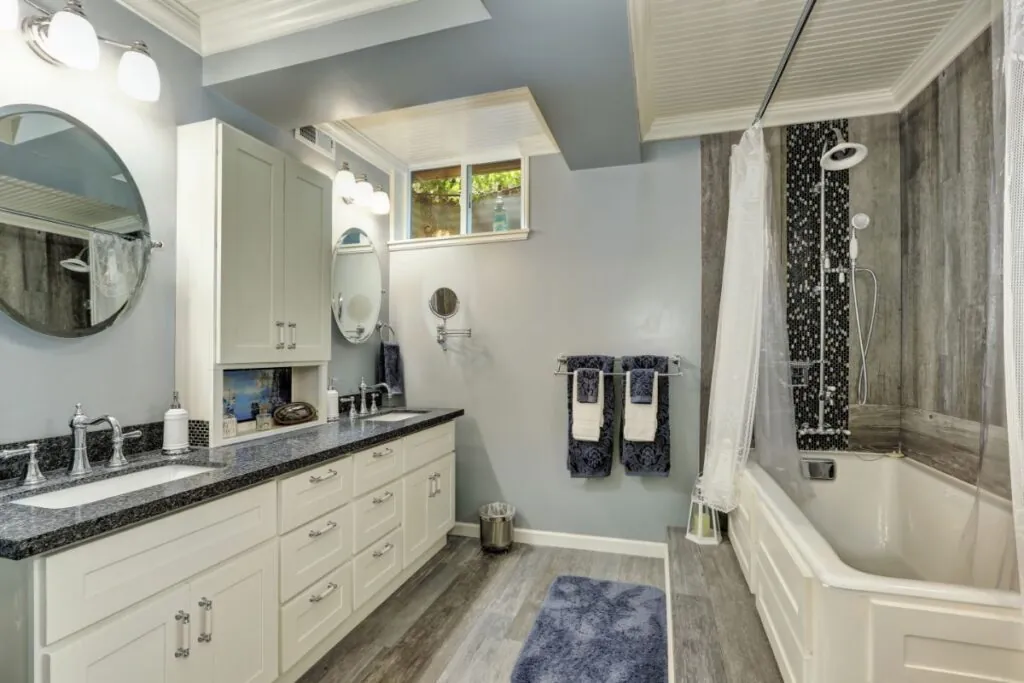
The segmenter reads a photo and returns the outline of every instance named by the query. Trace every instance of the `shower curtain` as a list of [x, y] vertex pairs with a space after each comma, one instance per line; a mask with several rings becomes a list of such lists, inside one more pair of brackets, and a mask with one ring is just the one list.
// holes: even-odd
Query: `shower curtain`
[[805, 486], [799, 475], [787, 329], [784, 272], [785, 241], [780, 239], [772, 222], [772, 179], [762, 126], [756, 123], [733, 149], [731, 158], [730, 199], [722, 290], [709, 409], [704, 470], [696, 483], [695, 497], [709, 507], [727, 513], [737, 504], [736, 482], [751, 452], [751, 433], [755, 435], [754, 457], [798, 503], [805, 499]]
[[997, 115], [996, 137], [997, 184], [1001, 181], [1003, 188], [1001, 199], [1002, 209], [1003, 272], [1002, 302], [1008, 459], [1014, 520], [1018, 586], [1024, 585], [1024, 398], [1020, 395], [1024, 388], [1024, 132], [1020, 123], [1024, 118], [1024, 0], [1005, 0], [1002, 9], [1002, 27], [996, 22], [993, 29], [996, 109], [1004, 105], [1002, 122]]

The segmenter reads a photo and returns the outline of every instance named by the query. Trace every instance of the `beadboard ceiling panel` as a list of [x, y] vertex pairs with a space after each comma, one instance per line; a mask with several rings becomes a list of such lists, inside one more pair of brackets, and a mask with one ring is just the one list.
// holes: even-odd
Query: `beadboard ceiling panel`
[[[754, 118], [803, 9], [805, 0], [631, 0], [630, 16], [640, 115], [645, 140], [661, 139], [746, 128]], [[898, 111], [964, 49], [990, 23], [990, 0], [818, 0], [765, 118], [766, 125], [781, 125], [817, 119]]]
[[559, 150], [529, 90], [525, 88], [510, 90], [390, 111], [336, 122], [350, 127], [411, 167], [418, 167], [477, 161], [516, 158], [520, 156], [555, 153]]
[[419, 0], [117, 0], [172, 36], [204, 55], [219, 53], [254, 44], [336, 22], [414, 2]]

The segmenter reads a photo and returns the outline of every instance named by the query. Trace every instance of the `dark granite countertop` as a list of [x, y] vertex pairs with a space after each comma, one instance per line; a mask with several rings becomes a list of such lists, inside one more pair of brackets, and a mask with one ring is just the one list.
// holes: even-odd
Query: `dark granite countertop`
[[[427, 411], [416, 417], [398, 422], [386, 422], [342, 419], [338, 422], [234, 445], [208, 449], [196, 449], [189, 455], [171, 458], [154, 451], [133, 457], [129, 468], [114, 473], [95, 466], [92, 475], [72, 480], [63, 473], [47, 473], [48, 481], [42, 486], [27, 489], [10, 482], [0, 489], [0, 557], [15, 560], [53, 551], [193, 505], [264, 483], [280, 476], [453, 420], [464, 414], [463, 410], [440, 409]], [[49, 509], [12, 503], [18, 499], [167, 464], [185, 464], [217, 467], [212, 471], [75, 507], [60, 509]]]

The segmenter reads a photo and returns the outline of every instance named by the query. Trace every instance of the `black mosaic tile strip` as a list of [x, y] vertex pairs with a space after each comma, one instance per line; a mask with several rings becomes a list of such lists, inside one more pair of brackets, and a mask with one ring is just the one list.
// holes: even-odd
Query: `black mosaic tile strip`
[[[0, 444], [0, 451], [20, 449], [33, 442], [39, 443], [38, 460], [41, 468], [44, 472], [70, 469], [73, 456], [73, 442], [69, 427], [67, 435]], [[125, 433], [137, 430], [142, 432], [142, 438], [126, 440], [123, 445], [123, 452], [127, 457], [162, 448], [163, 438], [163, 421], [137, 425], [123, 425], [121, 430]], [[90, 464], [94, 466], [104, 464], [110, 457], [112, 451], [111, 440], [111, 432], [106, 425], [91, 428], [87, 436], [87, 447]], [[23, 477], [27, 467], [28, 455], [0, 461], [0, 480], [19, 479]]]
[[189, 445], [193, 447], [208, 447], [210, 444], [210, 422], [202, 420], [188, 420], [188, 435]]
[[[820, 304], [819, 294], [820, 240], [820, 197], [818, 189], [821, 179], [820, 159], [824, 151], [837, 143], [831, 128], [838, 128], [846, 139], [848, 128], [846, 120], [834, 120], [786, 127], [787, 159], [786, 198], [788, 242], [787, 249], [788, 300], [787, 305], [787, 320], [792, 361], [817, 360], [819, 356]], [[824, 384], [828, 392], [824, 413], [825, 427], [844, 430], [849, 426], [849, 279], [839, 282], [839, 274], [825, 275], [825, 366]], [[825, 247], [830, 267], [849, 268], [849, 171], [825, 173]], [[810, 381], [806, 387], [794, 387], [793, 393], [797, 426], [818, 427], [819, 373], [817, 365], [810, 371]], [[797, 435], [798, 446], [804, 450], [847, 450], [849, 439], [844, 435]]]
[[[448, 422], [464, 414], [463, 410], [430, 410], [417, 417], [393, 423], [343, 419], [338, 422], [214, 449], [197, 449], [187, 456], [170, 458], [152, 450], [131, 460], [129, 469], [111, 472], [100, 466], [85, 477], [72, 479], [62, 472], [54, 473], [44, 485], [28, 490], [12, 481], [0, 484], [0, 557], [16, 560], [52, 551], [180, 509], [261, 484], [283, 475], [350, 454]], [[76, 507], [61, 509], [48, 509], [19, 505], [12, 502], [20, 498], [163, 465], [169, 462], [210, 466], [213, 471]]]

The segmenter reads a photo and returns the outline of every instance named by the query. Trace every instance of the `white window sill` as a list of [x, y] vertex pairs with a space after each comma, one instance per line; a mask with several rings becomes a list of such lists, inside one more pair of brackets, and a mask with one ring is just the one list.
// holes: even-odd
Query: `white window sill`
[[388, 246], [388, 251], [405, 251], [443, 247], [482, 244], [498, 242], [519, 241], [528, 239], [530, 232], [527, 228], [505, 232], [464, 235], [389, 241]]

